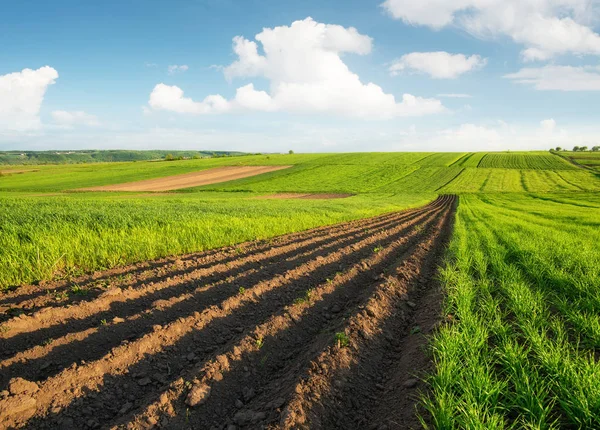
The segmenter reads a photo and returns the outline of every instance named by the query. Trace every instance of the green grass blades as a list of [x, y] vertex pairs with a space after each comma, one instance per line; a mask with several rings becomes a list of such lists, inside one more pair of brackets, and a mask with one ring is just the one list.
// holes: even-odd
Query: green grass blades
[[67, 194], [56, 196], [35, 196], [12, 193], [0, 194], [0, 288], [85, 271], [100, 269], [163, 256], [204, 250], [256, 239], [262, 239], [319, 226], [420, 206], [434, 199], [436, 194], [382, 195], [356, 196], [344, 199], [322, 200], [260, 200], [252, 193], [207, 193], [147, 195], [98, 193]]
[[467, 428], [521, 428], [540, 429], [563, 428], [600, 428], [600, 364], [597, 360], [600, 336], [600, 253], [597, 246], [600, 236], [600, 220], [597, 194], [579, 194], [535, 195], [513, 194], [466, 195], [461, 197], [447, 261], [441, 275], [447, 294], [445, 314], [451, 317], [431, 341], [436, 370], [429, 377], [431, 392], [423, 399], [434, 427], [444, 429]]

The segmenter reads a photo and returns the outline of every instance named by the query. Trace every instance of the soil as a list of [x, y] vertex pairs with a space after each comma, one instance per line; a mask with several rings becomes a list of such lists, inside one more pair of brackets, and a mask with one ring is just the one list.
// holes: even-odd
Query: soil
[[30, 169], [26, 170], [18, 170], [14, 169], [16, 170], [0, 170], [0, 175], [22, 174], [24, 173], [33, 172], [37, 172], [40, 170], [34, 170]]
[[289, 168], [290, 166], [226, 166], [201, 171], [184, 174], [139, 181], [127, 183], [87, 188], [79, 189], [79, 191], [134, 191], [159, 192], [200, 186], [218, 183], [240, 179]]
[[273, 194], [256, 197], [259, 199], [323, 199], [335, 199], [348, 198], [354, 195], [345, 193], [344, 194], [338, 193], [276, 193], [278, 194]]
[[445, 195], [426, 207], [287, 235], [269, 241], [251, 242], [227, 248], [147, 262], [71, 279], [21, 287], [0, 297], [4, 311], [0, 332], [0, 428], [65, 429], [135, 429], [158, 428], [181, 429], [353, 429], [383, 429], [420, 427], [415, 408], [417, 394], [423, 387], [419, 377], [430, 364], [423, 336], [431, 332], [441, 317], [440, 293], [434, 277], [452, 226], [456, 199]]

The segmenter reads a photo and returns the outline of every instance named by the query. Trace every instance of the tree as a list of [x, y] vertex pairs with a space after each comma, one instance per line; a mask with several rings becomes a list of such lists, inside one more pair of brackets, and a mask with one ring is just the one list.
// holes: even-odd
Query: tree
[[578, 146], [574, 146], [573, 150], [571, 151], [576, 152], [580, 151], [580, 147]]
[[555, 148], [555, 151], [559, 152], [563, 149], [562, 148], [558, 146], [558, 147]]
[[289, 150], [289, 152], [288, 152], [290, 155], [295, 153], [294, 152], [293, 150]]
[[594, 152], [596, 152], [600, 151], [600, 146], [595, 146], [590, 149]]
[[580, 151], [587, 151], [588, 149], [588, 147], [586, 146], [582, 146], [581, 148], [580, 146]]

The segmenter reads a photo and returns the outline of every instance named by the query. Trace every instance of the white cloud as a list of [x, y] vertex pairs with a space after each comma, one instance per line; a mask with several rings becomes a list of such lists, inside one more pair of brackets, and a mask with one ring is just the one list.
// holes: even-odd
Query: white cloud
[[212, 95], [207, 97], [201, 102], [195, 102], [190, 98], [184, 97], [183, 90], [176, 86], [169, 86], [162, 83], [155, 86], [155, 87], [150, 95], [149, 104], [153, 109], [161, 109], [181, 113], [203, 114], [217, 112], [223, 112], [229, 109], [229, 103], [226, 99], [219, 95]]
[[568, 53], [600, 55], [600, 37], [588, 24], [598, 20], [599, 16], [596, 1], [583, 0], [403, 0], [386, 0], [382, 5], [392, 17], [413, 25], [425, 25], [437, 30], [449, 26], [455, 26], [464, 30], [477, 37], [484, 38], [507, 36], [526, 47], [522, 53], [523, 58], [528, 61], [549, 59], [556, 55]]
[[41, 124], [39, 117], [39, 112], [48, 86], [54, 84], [58, 76], [58, 72], [52, 67], [46, 66], [35, 70], [29, 69], [25, 69], [21, 71], [0, 76], [0, 129], [11, 130], [27, 130], [39, 128]]
[[542, 120], [540, 123], [541, 130], [545, 133], [553, 133], [556, 128], [556, 121], [553, 119], [545, 119], [547, 120]]
[[515, 73], [505, 75], [504, 77], [520, 84], [532, 85], [537, 90], [583, 91], [600, 91], [600, 66], [584, 66], [580, 67], [547, 65], [547, 66], [535, 68], [524, 68]]
[[[152, 92], [149, 103], [152, 108], [196, 114], [246, 110], [263, 111], [282, 111], [296, 113], [330, 113], [347, 116], [369, 118], [387, 118], [429, 114], [443, 111], [442, 103], [436, 99], [427, 99], [404, 93], [401, 101], [397, 101], [393, 95], [385, 93], [381, 87], [373, 83], [363, 84], [358, 75], [351, 72], [340, 56], [346, 53], [365, 55], [371, 51], [372, 41], [370, 37], [359, 34], [356, 29], [319, 23], [309, 18], [301, 21], [296, 21], [289, 26], [266, 28], [251, 41], [239, 36], [233, 39], [233, 49], [239, 58], [223, 70], [226, 79], [259, 77], [268, 79], [269, 87], [267, 91], [257, 90], [252, 83], [237, 89], [235, 98], [228, 101], [220, 95], [209, 96], [200, 103], [184, 96], [181, 88], [158, 84]], [[259, 52], [259, 42], [263, 52]]]
[[460, 93], [444, 93], [440, 94], [437, 94], [437, 97], [446, 98], [472, 98], [472, 96], [468, 94]]
[[487, 60], [478, 55], [472, 55], [468, 57], [462, 54], [452, 54], [442, 51], [436, 52], [415, 52], [404, 55], [399, 59], [393, 62], [389, 69], [391, 75], [395, 76], [406, 70], [424, 73], [436, 79], [454, 79], [465, 73], [483, 68], [487, 64]]
[[413, 143], [415, 149], [421, 145], [428, 150], [439, 151], [487, 151], [548, 149], [557, 146], [567, 147], [575, 142], [588, 142], [600, 138], [600, 130], [595, 130], [590, 133], [571, 133], [563, 129], [558, 129], [554, 119], [547, 119], [540, 122], [538, 127], [532, 127], [512, 125], [502, 121], [486, 125], [468, 123], [452, 128], [445, 129], [428, 134], [420, 133], [418, 142]]
[[189, 70], [189, 66], [185, 65], [169, 65], [168, 68], [168, 73], [172, 75], [173, 74], [187, 72], [185, 71]]
[[66, 111], [58, 110], [51, 113], [54, 121], [58, 124], [62, 126], [70, 128], [75, 126], [82, 125], [93, 127], [101, 125], [96, 116], [88, 114], [82, 111], [74, 111], [70, 112]]

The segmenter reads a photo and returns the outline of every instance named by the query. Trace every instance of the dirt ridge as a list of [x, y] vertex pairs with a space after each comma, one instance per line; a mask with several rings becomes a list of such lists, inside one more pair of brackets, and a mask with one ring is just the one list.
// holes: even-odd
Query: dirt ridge
[[[401, 335], [411, 314], [407, 309], [399, 320], [391, 310], [397, 302], [405, 303], [415, 286], [428, 286], [452, 216], [455, 199], [446, 195], [422, 208], [291, 234], [277, 239], [185, 256], [174, 266], [170, 258], [120, 269], [134, 277], [98, 295], [52, 308], [31, 289], [11, 293], [10, 303], [19, 305], [19, 297], [37, 302], [43, 308], [23, 317], [13, 317], [0, 326], [0, 344], [10, 351], [0, 363], [2, 389], [9, 389], [0, 396], [0, 428], [240, 428], [345, 428], [322, 411], [336, 385], [339, 356], [348, 357], [348, 363], [378, 363], [363, 354], [359, 344], [379, 345], [388, 320], [398, 325]], [[86, 283], [111, 277], [114, 270], [83, 277]], [[348, 335], [348, 347], [337, 347], [333, 341], [336, 332]], [[55, 335], [44, 344], [31, 345], [27, 339], [37, 341]], [[67, 288], [69, 284], [56, 284], [58, 288]]]

